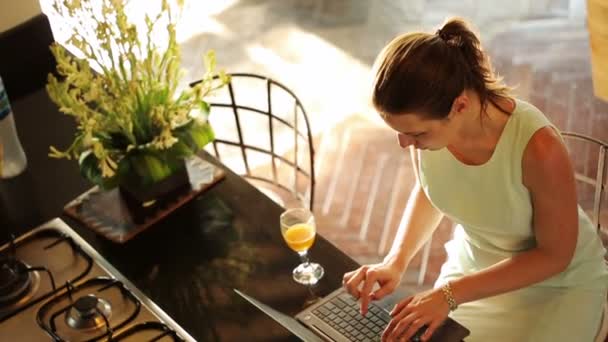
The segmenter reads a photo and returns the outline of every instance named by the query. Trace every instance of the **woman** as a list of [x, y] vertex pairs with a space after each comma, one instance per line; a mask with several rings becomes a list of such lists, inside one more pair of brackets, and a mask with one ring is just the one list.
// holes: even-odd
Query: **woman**
[[[394, 244], [382, 263], [364, 266], [344, 275], [344, 285], [351, 294], [360, 299], [362, 315], [366, 313], [369, 302], [384, 297], [396, 288], [413, 256], [429, 238], [445, 214], [457, 224], [453, 239], [446, 244], [447, 259], [433, 289], [401, 300], [391, 312], [392, 320], [382, 335], [383, 341], [407, 340], [420, 328], [427, 327], [422, 339], [427, 341], [448, 315], [472, 331], [467, 341], [593, 341], [599, 328], [608, 287], [608, 273], [603, 261], [604, 249], [589, 219], [577, 204], [574, 176], [567, 151], [557, 130], [538, 109], [523, 101], [512, 98], [507, 87], [494, 74], [476, 36], [462, 19], [451, 19], [436, 34], [412, 33], [397, 37], [383, 49], [376, 62], [373, 89], [373, 104], [384, 120], [397, 134], [400, 147], [410, 148], [417, 181], [408, 201]], [[379, 289], [371, 291], [377, 282]]]

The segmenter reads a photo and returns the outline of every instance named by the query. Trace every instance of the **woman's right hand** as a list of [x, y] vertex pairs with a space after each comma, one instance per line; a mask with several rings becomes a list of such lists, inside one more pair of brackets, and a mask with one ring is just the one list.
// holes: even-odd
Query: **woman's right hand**
[[[354, 271], [346, 273], [343, 278], [343, 285], [348, 293], [360, 300], [361, 314], [365, 315], [371, 300], [378, 300], [393, 292], [398, 286], [405, 271], [404, 267], [400, 267], [396, 263], [384, 261], [385, 262], [362, 266]], [[373, 287], [378, 282], [379, 288], [372, 292]]]

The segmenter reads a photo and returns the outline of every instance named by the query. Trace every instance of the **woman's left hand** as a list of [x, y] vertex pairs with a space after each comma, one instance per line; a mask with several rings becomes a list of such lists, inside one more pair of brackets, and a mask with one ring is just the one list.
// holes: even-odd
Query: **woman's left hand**
[[440, 287], [426, 291], [404, 299], [397, 304], [391, 312], [392, 319], [382, 335], [382, 342], [397, 341], [408, 341], [421, 327], [428, 326], [425, 332], [422, 336], [422, 341], [428, 341], [437, 328], [442, 324], [448, 315], [449, 311], [449, 305]]

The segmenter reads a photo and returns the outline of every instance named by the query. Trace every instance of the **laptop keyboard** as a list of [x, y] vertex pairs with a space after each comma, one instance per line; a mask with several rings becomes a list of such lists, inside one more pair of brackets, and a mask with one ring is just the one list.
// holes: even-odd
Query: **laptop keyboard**
[[[358, 302], [348, 293], [342, 293], [313, 310], [312, 313], [333, 328], [352, 341], [380, 341], [382, 333], [391, 319], [390, 314], [378, 306], [370, 303], [366, 316], [362, 316], [359, 311], [360, 307]], [[420, 337], [424, 331], [422, 328], [410, 341], [415, 342], [420, 341]]]

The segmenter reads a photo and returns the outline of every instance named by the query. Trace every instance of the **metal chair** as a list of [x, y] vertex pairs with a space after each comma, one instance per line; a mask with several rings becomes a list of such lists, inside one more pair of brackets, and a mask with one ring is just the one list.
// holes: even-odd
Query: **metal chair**
[[[575, 174], [575, 178], [577, 182], [577, 193], [579, 205], [588, 213], [602, 241], [604, 247], [608, 246], [608, 237], [607, 228], [603, 222], [602, 218], [608, 218], [608, 208], [602, 208], [606, 195], [605, 191], [607, 182], [607, 159], [608, 143], [586, 135], [570, 132], [563, 132], [562, 135], [569, 151]], [[597, 342], [608, 341], [608, 301], [604, 309], [604, 316], [602, 324], [595, 341]], [[605, 259], [608, 260], [608, 255], [605, 253]]]
[[312, 211], [314, 200], [315, 175], [314, 166], [314, 152], [312, 134], [309, 121], [302, 103], [292, 91], [280, 83], [265, 76], [246, 73], [233, 73], [229, 84], [220, 91], [210, 102], [211, 111], [209, 119], [216, 134], [216, 138], [207, 150], [234, 171], [247, 179], [259, 189], [282, 206], [305, 205]]
[[568, 148], [575, 173], [575, 178], [577, 182], [577, 192], [580, 206], [589, 214], [592, 221], [597, 230], [600, 235], [605, 246], [608, 245], [608, 240], [604, 237], [606, 227], [602, 224], [602, 216], [608, 217], [608, 212], [602, 212], [602, 205], [605, 195], [607, 172], [607, 157], [608, 143], [586, 135], [570, 132], [563, 132], [562, 135]]

